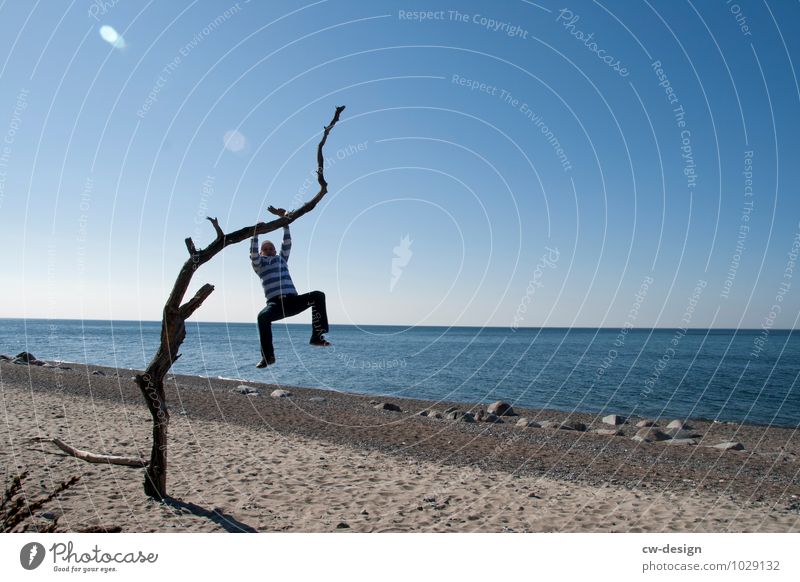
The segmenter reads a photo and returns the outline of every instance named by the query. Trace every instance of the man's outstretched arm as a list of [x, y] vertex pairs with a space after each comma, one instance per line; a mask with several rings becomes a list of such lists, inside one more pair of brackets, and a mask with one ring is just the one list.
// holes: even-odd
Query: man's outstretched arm
[[251, 261], [254, 267], [258, 266], [260, 263], [259, 245], [258, 240], [258, 235], [255, 235], [251, 240], [250, 251], [250, 255]]
[[288, 224], [282, 228], [284, 228], [284, 233], [281, 250], [281, 255], [287, 263], [289, 257], [292, 244], [290, 232]]

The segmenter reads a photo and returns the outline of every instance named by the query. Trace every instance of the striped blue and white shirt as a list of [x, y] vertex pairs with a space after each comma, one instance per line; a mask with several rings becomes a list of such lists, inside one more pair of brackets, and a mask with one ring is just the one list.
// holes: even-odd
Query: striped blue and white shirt
[[291, 246], [291, 238], [289, 228], [285, 226], [281, 249], [279, 254], [270, 257], [259, 255], [259, 248], [258, 235], [254, 236], [251, 241], [250, 256], [253, 268], [261, 280], [265, 295], [268, 301], [276, 296], [297, 294], [289, 273], [287, 261], [289, 257]]

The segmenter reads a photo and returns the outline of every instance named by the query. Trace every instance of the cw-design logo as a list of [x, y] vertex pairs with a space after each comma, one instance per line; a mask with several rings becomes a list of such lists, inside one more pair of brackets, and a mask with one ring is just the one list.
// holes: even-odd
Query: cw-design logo
[[35, 542], [30, 542], [23, 546], [20, 552], [20, 562], [23, 568], [27, 570], [33, 570], [40, 566], [45, 557], [45, 549], [42, 544]]

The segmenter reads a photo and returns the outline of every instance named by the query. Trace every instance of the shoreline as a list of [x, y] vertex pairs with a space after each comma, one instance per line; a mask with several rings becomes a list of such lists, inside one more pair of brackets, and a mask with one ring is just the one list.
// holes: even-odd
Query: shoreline
[[[464, 410], [475, 410], [487, 407], [488, 403], [460, 400], [433, 400], [400, 396], [378, 392], [352, 392], [330, 388], [320, 388], [264, 382], [256, 380], [228, 378], [229, 377], [179, 374], [168, 372], [167, 379], [178, 380], [197, 387], [200, 380], [212, 386], [214, 382], [232, 382], [240, 384], [249, 384], [318, 392], [322, 394], [340, 394], [346, 396], [375, 399], [389, 399], [414, 403], [420, 406], [434, 406], [439, 405], [456, 406]], [[712, 419], [702, 416], [685, 416], [681, 420], [698, 423], [800, 431], [800, 421], [795, 425], [772, 424], [760, 422]], [[594, 410], [570, 410], [556, 407], [544, 408], [516, 405], [512, 403], [515, 408], [529, 413], [540, 414], [563, 415], [573, 418], [578, 416], [591, 418], [611, 414], [623, 414], [606, 409], [602, 411]], [[57, 365], [63, 365], [73, 369], [82, 368], [89, 370], [100, 370], [117, 375], [121, 369], [133, 374], [142, 370], [135, 368], [105, 366], [101, 364], [88, 364], [63, 360], [52, 361], [40, 360], [52, 369]], [[632, 415], [631, 419], [640, 420], [644, 419], [663, 420], [665, 423], [680, 417], [674, 416]], [[10, 363], [15, 357], [6, 355], [0, 355], [0, 363]]]
[[[334, 507], [346, 502], [334, 484], [358, 480], [346, 496], [351, 504], [362, 498], [385, 509], [377, 488], [394, 503], [408, 493], [415, 497], [413, 511], [406, 516], [383, 517], [379, 527], [360, 513], [346, 515], [351, 531], [658, 531], [796, 531], [800, 526], [800, 441], [796, 429], [691, 421], [692, 430], [702, 435], [695, 443], [637, 442], [631, 437], [638, 431], [632, 423], [613, 427], [594, 414], [520, 408], [500, 424], [418, 416], [422, 409], [443, 412], [451, 403], [469, 412], [464, 404], [353, 394], [318, 389], [180, 375], [171, 377], [166, 388], [171, 413], [169, 486], [173, 496], [216, 495], [218, 487], [206, 483], [182, 489], [181, 482], [220, 472], [208, 469], [221, 462], [240, 468], [258, 458], [257, 466], [241, 473], [229, 467], [214, 478], [236, 484], [244, 475], [257, 482], [277, 460], [298, 492], [315, 489], [314, 479], [331, 484]], [[150, 417], [129, 370], [64, 363], [69, 369], [1, 363], [0, 370], [6, 425], [4, 463], [6, 477], [24, 465], [49, 474], [56, 466], [90, 476], [115, 474], [115, 485], [128, 491], [124, 498], [142, 508], [141, 478], [135, 470], [91, 465], [64, 455], [46, 445], [27, 446], [19, 440], [35, 436], [59, 437], [77, 447], [103, 453], [149, 455]], [[497, 502], [515, 506], [500, 518], [489, 511], [462, 522], [448, 513], [456, 497], [447, 504], [423, 500], [438, 497], [430, 490], [461, 488], [472, 480], [480, 490], [504, 490]], [[297, 516], [291, 497], [279, 502], [286, 516], [294, 515], [286, 531], [334, 531], [324, 519]], [[577, 518], [584, 506], [597, 496], [616, 499], [603, 512], [558, 523], [560, 511]], [[586, 431], [516, 426], [521, 417], [536, 421], [584, 423]], [[161, 516], [150, 526], [134, 526], [134, 531], [172, 531], [169, 517]], [[641, 505], [657, 508], [665, 523], [642, 522]], [[727, 440], [737, 440], [746, 447], [741, 452], [706, 447]], [[262, 511], [254, 517], [257, 531], [275, 531]], [[250, 515], [247, 502], [224, 508], [230, 516]], [[552, 499], [551, 513], [528, 512], [543, 499]], [[231, 391], [242, 384], [261, 393], [250, 397]], [[404, 485], [382, 484], [382, 473], [395, 475]], [[384, 402], [398, 406], [400, 412], [374, 408]], [[278, 388], [293, 395], [276, 399], [269, 395]], [[623, 430], [624, 436], [594, 433], [594, 430]], [[519, 498], [523, 482], [534, 497]], [[114, 495], [97, 484], [105, 503]], [[691, 510], [676, 510], [676, 499], [691, 506]], [[379, 459], [379, 470], [364, 459]], [[197, 458], [218, 459], [217, 463], [198, 462]], [[307, 495], [302, 505], [316, 506]], [[268, 513], [271, 505], [266, 498], [262, 509]], [[199, 440], [200, 433], [216, 436]], [[688, 514], [696, 521], [680, 521]]]

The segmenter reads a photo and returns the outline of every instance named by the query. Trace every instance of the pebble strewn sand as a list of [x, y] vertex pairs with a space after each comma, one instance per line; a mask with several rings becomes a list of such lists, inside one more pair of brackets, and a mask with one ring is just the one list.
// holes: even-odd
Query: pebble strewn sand
[[[260, 385], [261, 396], [245, 396], [229, 392], [240, 383], [189, 377], [176, 377], [168, 393], [171, 410], [169, 488], [177, 502], [166, 506], [143, 497], [141, 469], [86, 464], [32, 438], [56, 436], [80, 448], [107, 453], [149, 456], [151, 421], [129, 371], [68, 364], [69, 370], [1, 363], [0, 368], [0, 412], [2, 419], [0, 458], [6, 480], [26, 467], [31, 473], [25, 489], [32, 496], [75, 474], [81, 482], [38, 512], [59, 517], [59, 530], [73, 531], [96, 525], [122, 527], [123, 531], [215, 531], [236, 530], [324, 532], [535, 531], [603, 532], [720, 531], [800, 531], [799, 436], [791, 429], [691, 422], [704, 436], [701, 445], [733, 439], [744, 443], [746, 451], [725, 452], [698, 446], [635, 443], [630, 437], [636, 430], [625, 424], [626, 438], [552, 429], [518, 429], [513, 420], [502, 425], [471, 424], [417, 417], [415, 413], [433, 403], [392, 399], [404, 412], [376, 411], [367, 397], [288, 387], [293, 397], [277, 399], [268, 396], [275, 386]], [[521, 410], [527, 418], [564, 420], [565, 412]], [[603, 426], [593, 415], [570, 415], [594, 428]], [[449, 404], [439, 403], [432, 406], [443, 411]], [[33, 523], [48, 523], [38, 516]]]

